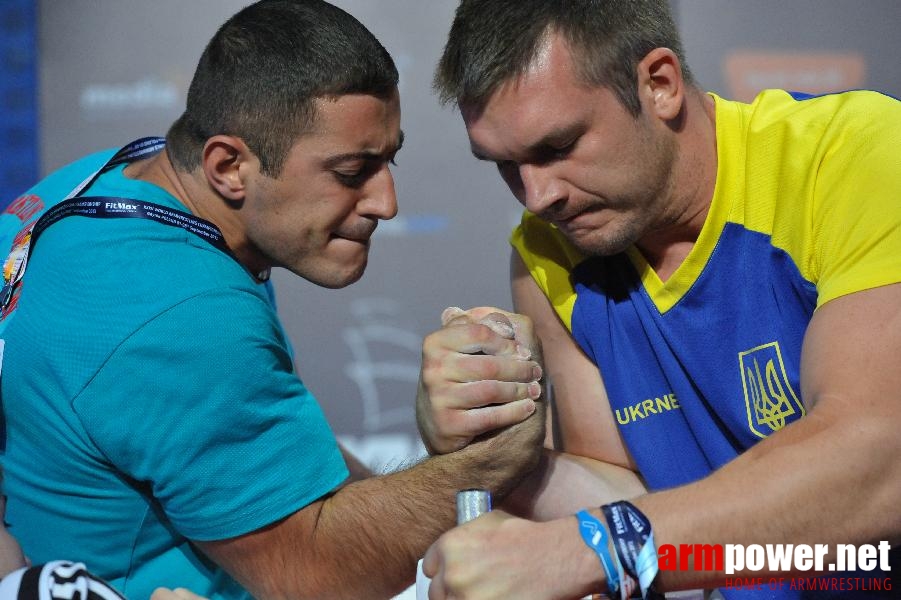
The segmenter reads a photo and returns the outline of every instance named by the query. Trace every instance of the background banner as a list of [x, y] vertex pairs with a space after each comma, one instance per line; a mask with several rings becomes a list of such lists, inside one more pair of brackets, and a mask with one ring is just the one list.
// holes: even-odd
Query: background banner
[[38, 177], [37, 120], [37, 35], [36, 0], [4, 0], [0, 7], [0, 147], [3, 151], [0, 167], [0, 210], [6, 207], [12, 199], [28, 188]]

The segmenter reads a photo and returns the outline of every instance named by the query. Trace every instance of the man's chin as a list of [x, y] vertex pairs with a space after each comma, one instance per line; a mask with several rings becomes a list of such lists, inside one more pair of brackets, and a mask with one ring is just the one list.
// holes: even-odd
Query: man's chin
[[620, 219], [614, 220], [610, 219], [596, 224], [592, 227], [571, 228], [560, 226], [559, 230], [574, 247], [587, 256], [610, 256], [622, 253], [628, 248], [635, 243], [636, 223], [624, 222]]
[[611, 256], [622, 253], [634, 243], [630, 240], [624, 239], [589, 239], [570, 237], [568, 236], [569, 241], [581, 252], [587, 256]]
[[315, 273], [306, 273], [297, 271], [292, 269], [292, 272], [318, 286], [330, 289], [340, 289], [348, 286], [360, 280], [364, 274], [367, 262], [365, 260], [362, 264], [352, 268], [347, 268], [343, 269], [339, 268], [331, 269]]

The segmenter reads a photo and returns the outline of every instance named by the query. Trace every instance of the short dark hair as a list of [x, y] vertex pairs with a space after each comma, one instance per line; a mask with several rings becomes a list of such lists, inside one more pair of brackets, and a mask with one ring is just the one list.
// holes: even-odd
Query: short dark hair
[[200, 164], [203, 145], [212, 135], [227, 134], [241, 137], [261, 162], [261, 171], [270, 176], [278, 176], [288, 151], [298, 137], [316, 123], [313, 99], [359, 93], [387, 97], [398, 85], [398, 72], [390, 55], [377, 39], [356, 19], [344, 11], [321, 0], [262, 0], [241, 10], [220, 27], [203, 52], [188, 91], [186, 110], [167, 133], [168, 153], [176, 167], [190, 172]]
[[679, 58], [685, 80], [692, 84], [693, 78], [685, 62], [681, 42], [672, 17], [668, 0], [461, 0], [435, 75], [434, 86], [443, 103], [455, 101], [462, 105], [483, 106], [502, 84], [525, 73], [545, 42], [549, 33], [562, 35], [569, 47], [579, 75], [586, 83], [609, 87], [632, 115], [638, 115], [641, 109], [636, 87], [636, 66], [652, 49], [659, 47], [669, 47]]

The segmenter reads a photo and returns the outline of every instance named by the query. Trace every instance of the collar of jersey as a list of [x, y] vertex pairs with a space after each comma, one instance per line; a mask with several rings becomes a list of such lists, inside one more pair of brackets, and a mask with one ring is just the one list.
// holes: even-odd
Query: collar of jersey
[[626, 253], [641, 279], [644, 289], [660, 313], [665, 313], [674, 307], [689, 291], [700, 276], [713, 253], [733, 206], [734, 194], [727, 192], [722, 182], [744, 181], [743, 164], [740, 159], [742, 114], [737, 103], [729, 102], [711, 94], [716, 103], [717, 181], [708, 214], [697, 241], [687, 257], [668, 280], [663, 282], [635, 246], [628, 247]]

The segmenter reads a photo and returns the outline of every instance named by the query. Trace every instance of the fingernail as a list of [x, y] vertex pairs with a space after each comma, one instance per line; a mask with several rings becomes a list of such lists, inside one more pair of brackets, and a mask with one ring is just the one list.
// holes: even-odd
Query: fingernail
[[538, 380], [540, 380], [543, 374], [542, 368], [538, 365], [534, 365], [532, 371], [533, 379]]
[[518, 344], [516, 348], [516, 355], [520, 358], [526, 360], [531, 358], [531, 351], [527, 347]]
[[514, 337], [514, 329], [508, 324], [491, 319], [485, 319], [480, 322], [486, 325], [499, 335], [506, 338], [511, 339]]
[[536, 399], [541, 395], [541, 387], [539, 383], [535, 382], [531, 382], [528, 387], [529, 398]]
[[442, 312], [441, 317], [441, 321], [442, 325], [446, 325], [448, 321], [459, 315], [463, 314], [465, 311], [458, 307], [448, 307]]

